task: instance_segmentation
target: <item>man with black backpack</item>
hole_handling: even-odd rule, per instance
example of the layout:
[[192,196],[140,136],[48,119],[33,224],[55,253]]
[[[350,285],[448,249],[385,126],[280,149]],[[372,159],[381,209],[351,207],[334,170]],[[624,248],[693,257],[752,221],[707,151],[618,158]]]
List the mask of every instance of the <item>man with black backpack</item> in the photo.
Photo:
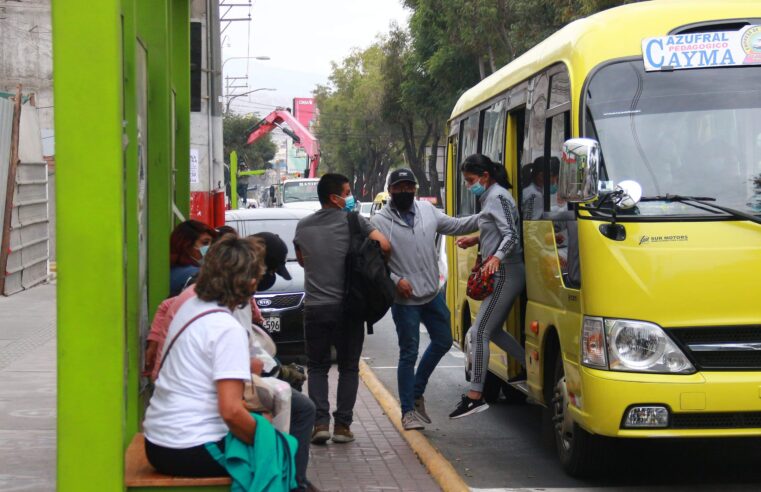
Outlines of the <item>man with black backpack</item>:
[[390,253],[390,244],[365,218],[353,213],[354,201],[348,180],[344,175],[329,173],[320,178],[317,188],[321,209],[299,221],[294,239],[297,257],[305,272],[305,329],[308,363],[308,393],[316,407],[315,425],[312,436],[312,443],[321,444],[330,439],[330,406],[328,398],[328,374],[331,363],[331,345],[335,345],[339,374],[336,409],[333,415],[334,420],[333,441],[339,443],[352,442],[354,438],[350,428],[359,383],[358,372],[364,337],[364,324],[368,319],[363,311],[357,312],[347,309],[347,268],[350,279],[349,291],[356,291],[365,298],[363,285],[368,279],[356,274],[357,265],[372,264],[377,272],[377,261],[373,260],[372,250],[380,248],[387,257]]
[[[460,218],[451,218],[428,202],[415,200],[417,181],[411,170],[399,169],[392,172],[387,183],[391,199],[388,206],[372,217],[372,224],[388,238],[393,250],[389,263],[392,279],[396,286],[396,296],[391,310],[396,327],[400,352],[397,374],[399,395],[402,409],[402,425],[405,430],[422,429],[425,423],[432,423],[425,408],[423,395],[429,378],[438,363],[451,347],[450,314],[439,280],[439,251],[437,247],[438,235],[462,235],[478,231],[478,214]],[[416,370],[415,365],[418,356],[421,321],[427,330],[431,341],[424,353]]]

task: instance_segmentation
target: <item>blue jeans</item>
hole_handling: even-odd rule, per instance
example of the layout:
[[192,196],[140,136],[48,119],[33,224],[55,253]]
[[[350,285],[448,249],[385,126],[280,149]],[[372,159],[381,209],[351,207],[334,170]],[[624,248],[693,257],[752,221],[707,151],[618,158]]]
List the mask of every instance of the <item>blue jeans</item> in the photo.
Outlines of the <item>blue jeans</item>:
[[[451,347],[453,341],[450,329],[450,313],[448,309],[442,292],[426,304],[420,305],[405,305],[394,303],[392,307],[392,315],[395,323],[398,336],[400,352],[397,375],[399,395],[403,414],[414,409],[414,400],[423,395],[430,376],[438,363]],[[416,371],[415,366],[418,354],[421,321],[426,328],[431,340],[422,357]]]

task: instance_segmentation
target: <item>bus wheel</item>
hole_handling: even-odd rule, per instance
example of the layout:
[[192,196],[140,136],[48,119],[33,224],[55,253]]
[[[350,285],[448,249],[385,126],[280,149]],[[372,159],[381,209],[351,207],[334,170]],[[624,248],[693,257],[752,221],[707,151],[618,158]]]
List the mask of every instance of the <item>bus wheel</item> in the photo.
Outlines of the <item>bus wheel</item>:
[[599,456],[604,456],[603,443],[600,439],[581,428],[573,419],[568,411],[569,400],[561,353],[558,354],[555,366],[554,377],[555,384],[550,409],[557,453],[562,466],[569,475],[577,477],[584,477],[592,473],[595,469],[599,469]]
[[472,356],[470,336],[470,330],[469,328],[464,337],[462,346],[464,355],[464,365],[465,379],[467,382],[471,382],[472,370]]

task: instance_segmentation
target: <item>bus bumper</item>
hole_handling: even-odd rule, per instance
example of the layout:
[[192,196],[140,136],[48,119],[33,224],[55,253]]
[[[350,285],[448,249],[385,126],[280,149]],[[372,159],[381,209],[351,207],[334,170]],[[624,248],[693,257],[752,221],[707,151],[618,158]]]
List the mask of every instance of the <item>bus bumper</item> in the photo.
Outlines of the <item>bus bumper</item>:
[[[704,437],[761,436],[761,372],[702,372],[691,375],[667,375],[624,373],[596,370],[584,367],[581,370],[581,391],[571,397],[571,403],[568,408],[577,423],[593,434],[615,437]],[[636,406],[664,406],[668,411],[668,424],[662,428],[627,428],[623,422],[628,410]]]

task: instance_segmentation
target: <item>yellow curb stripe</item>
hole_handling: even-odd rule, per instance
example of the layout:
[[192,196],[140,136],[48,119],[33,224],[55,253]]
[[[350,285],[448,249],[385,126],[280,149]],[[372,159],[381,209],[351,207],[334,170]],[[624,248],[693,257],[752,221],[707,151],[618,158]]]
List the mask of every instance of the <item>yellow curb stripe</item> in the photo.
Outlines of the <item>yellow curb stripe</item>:
[[418,457],[433,478],[444,492],[469,492],[470,489],[448,460],[433,446],[420,431],[405,431],[401,424],[401,411],[398,402],[377,378],[371,369],[363,360],[359,362],[360,376],[367,387],[376,399],[390,420]]

